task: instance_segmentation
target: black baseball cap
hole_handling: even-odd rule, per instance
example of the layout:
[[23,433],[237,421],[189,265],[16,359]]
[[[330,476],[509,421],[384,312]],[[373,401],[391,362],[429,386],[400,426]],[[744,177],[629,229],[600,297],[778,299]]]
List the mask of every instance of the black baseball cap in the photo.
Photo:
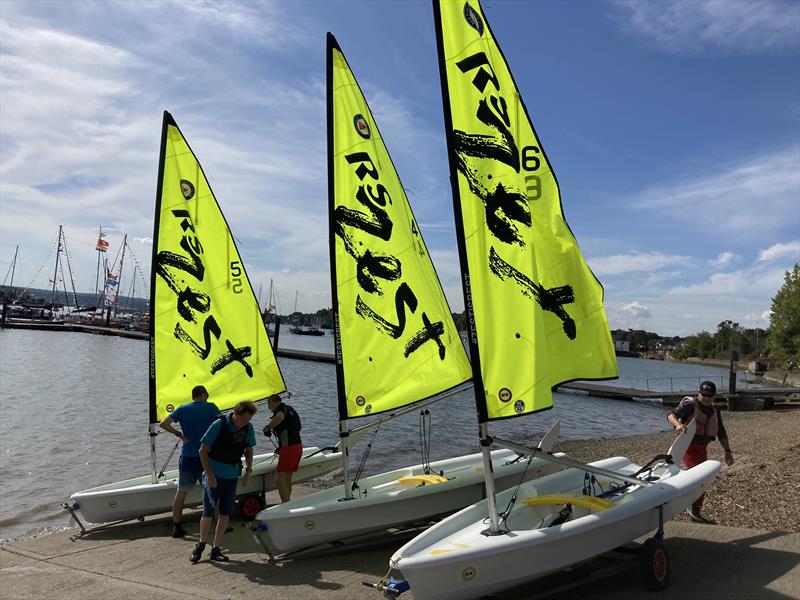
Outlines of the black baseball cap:
[[700,384],[699,389],[700,395],[708,397],[716,395],[716,387],[714,383],[710,381],[705,381]]

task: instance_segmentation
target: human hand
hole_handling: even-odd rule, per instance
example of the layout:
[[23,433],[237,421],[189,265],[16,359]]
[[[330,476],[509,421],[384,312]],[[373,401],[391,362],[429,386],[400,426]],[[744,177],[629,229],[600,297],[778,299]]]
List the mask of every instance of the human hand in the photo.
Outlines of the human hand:
[[675,430],[677,434],[681,434],[685,431],[686,427],[685,424],[678,422],[677,426],[676,424],[675,426]]
[[217,481],[215,475],[212,473],[207,473],[207,479],[208,487],[213,489],[217,487]]
[[726,451],[725,456],[725,462],[727,466],[732,466],[734,463],[734,459],[731,451]]
[[181,433],[179,436],[182,442],[185,444],[189,443],[189,440],[187,436]]
[[251,472],[246,472],[244,477],[243,480],[243,485],[245,486],[249,485],[251,478]]

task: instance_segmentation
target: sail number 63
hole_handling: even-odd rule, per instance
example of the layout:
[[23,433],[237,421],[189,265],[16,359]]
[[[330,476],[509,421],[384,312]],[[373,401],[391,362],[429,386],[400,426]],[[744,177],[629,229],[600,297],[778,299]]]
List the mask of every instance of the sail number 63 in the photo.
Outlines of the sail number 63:
[[242,279],[241,277],[242,273],[242,269],[239,261],[233,261],[230,263],[231,285],[232,291],[237,294],[242,293],[243,287]]
[[[521,157],[522,169],[526,171],[535,171],[539,169],[541,162],[538,156],[540,149],[535,146],[527,146],[522,148]],[[527,195],[530,200],[538,200],[542,194],[540,176],[531,174],[525,176]]]

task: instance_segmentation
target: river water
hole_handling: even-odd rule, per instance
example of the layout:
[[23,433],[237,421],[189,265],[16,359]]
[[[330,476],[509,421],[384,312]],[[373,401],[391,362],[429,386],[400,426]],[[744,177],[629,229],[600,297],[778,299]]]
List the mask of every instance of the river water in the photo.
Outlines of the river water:
[[[59,504],[74,491],[149,473],[147,343],[141,340],[68,332],[0,330],[0,539],[40,533],[67,526],[70,519]],[[561,437],[576,439],[610,437],[633,433],[650,433],[668,429],[664,407],[652,404],[617,401],[561,393],[554,395],[554,409],[522,418],[492,423],[491,432],[522,443],[535,441],[557,420],[561,421]],[[307,446],[333,446],[339,439],[334,365],[282,358],[278,361],[303,422],[302,439]],[[431,460],[478,451],[474,398],[470,389],[431,407]],[[619,358],[620,380],[607,384],[644,389],[695,389],[701,379],[727,381],[727,371],[718,368],[637,359]],[[382,425],[365,468],[366,475],[420,462],[419,416],[413,414]],[[280,347],[332,353],[332,337],[296,336],[283,329],[280,334]],[[175,443],[168,435],[158,444],[159,467]],[[256,453],[272,451],[271,442],[259,434]],[[253,421],[259,432],[268,412],[264,405]],[[361,457],[356,447],[354,462]]]

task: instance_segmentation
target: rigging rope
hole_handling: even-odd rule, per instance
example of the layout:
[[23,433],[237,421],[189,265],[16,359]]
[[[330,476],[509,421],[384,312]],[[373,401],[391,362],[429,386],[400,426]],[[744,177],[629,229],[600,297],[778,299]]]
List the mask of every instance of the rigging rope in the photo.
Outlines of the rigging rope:
[[359,465],[353,478],[351,489],[354,492],[358,487],[357,483],[360,478],[367,460],[372,448],[373,443],[376,437],[382,423],[383,422],[379,421],[366,448],[361,458]]
[[532,454],[528,459],[528,460],[515,489],[505,510],[499,514],[501,523],[505,523],[507,519],[510,515],[517,500],[520,487],[525,482],[525,477],[534,457]]
[[431,474],[430,457],[431,433],[431,416],[429,410],[426,408],[420,412],[420,449],[422,458],[421,460],[425,475]]

